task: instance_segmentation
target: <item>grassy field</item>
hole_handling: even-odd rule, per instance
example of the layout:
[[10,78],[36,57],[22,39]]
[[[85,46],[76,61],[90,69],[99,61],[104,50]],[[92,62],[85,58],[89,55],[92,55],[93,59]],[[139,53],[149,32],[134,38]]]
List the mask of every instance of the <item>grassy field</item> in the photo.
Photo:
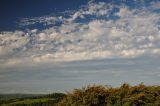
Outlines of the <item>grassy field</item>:
[[22,106],[22,104],[27,105],[37,104],[44,103],[49,103],[49,100],[51,103],[51,100],[54,104],[55,99],[53,98],[54,99],[50,98],[43,98],[39,99],[32,99],[20,100],[16,99],[18,100],[16,100],[11,103],[7,103],[2,105],[3,106],[12,106],[21,104]]
[[52,106],[60,100],[64,95],[65,94],[59,93],[54,93],[56,94],[44,95],[23,95],[19,96],[18,94],[18,96],[14,95],[11,96],[13,96],[12,99],[8,99],[12,97],[5,96],[7,97],[5,97],[6,99],[6,101],[3,97],[3,100],[0,101],[0,106],[39,106],[43,105]]

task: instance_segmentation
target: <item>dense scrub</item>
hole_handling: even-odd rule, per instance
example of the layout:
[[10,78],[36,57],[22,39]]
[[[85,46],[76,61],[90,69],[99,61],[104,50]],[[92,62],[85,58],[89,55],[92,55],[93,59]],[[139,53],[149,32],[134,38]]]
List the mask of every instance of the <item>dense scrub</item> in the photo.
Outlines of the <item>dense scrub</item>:
[[80,89],[76,89],[72,92],[68,93],[67,96],[62,99],[57,105],[60,106],[160,106],[160,86],[146,86],[142,84],[135,86],[129,86],[128,84],[124,84],[119,88],[113,88],[109,86],[90,86]]

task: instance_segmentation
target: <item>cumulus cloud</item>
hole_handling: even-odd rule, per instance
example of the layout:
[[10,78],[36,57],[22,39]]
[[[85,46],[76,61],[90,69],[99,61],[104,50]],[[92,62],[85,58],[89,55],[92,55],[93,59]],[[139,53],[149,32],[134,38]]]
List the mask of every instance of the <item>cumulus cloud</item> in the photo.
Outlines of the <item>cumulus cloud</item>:
[[119,15],[121,17],[127,17],[131,15],[132,15],[132,13],[128,8],[124,7],[125,8],[120,8],[118,13],[116,14]]
[[[30,59],[34,62],[51,61],[73,61],[93,59],[108,58],[132,58],[140,56],[149,55],[160,55],[160,42],[159,44],[160,36],[160,29],[159,25],[160,21],[160,14],[154,10],[160,9],[158,6],[159,2],[154,3],[150,3],[148,7],[138,8],[131,8],[128,6],[124,7],[120,5],[112,4],[113,5],[103,2],[90,2],[83,8],[81,8],[73,13],[68,18],[64,16],[47,16],[38,18],[30,19],[23,19],[20,24],[27,25],[38,23],[42,23],[46,25],[54,24],[59,21],[61,21],[61,24],[57,26],[56,25],[44,30],[33,29],[25,32],[21,31],[9,32],[3,32],[0,36],[0,58],[4,57],[6,54],[6,58],[15,58],[20,57],[20,59],[26,57]],[[118,8],[118,12],[114,10]],[[20,54],[18,56],[14,54]],[[9,54],[12,57],[8,57]],[[92,19],[89,18],[92,17]]]

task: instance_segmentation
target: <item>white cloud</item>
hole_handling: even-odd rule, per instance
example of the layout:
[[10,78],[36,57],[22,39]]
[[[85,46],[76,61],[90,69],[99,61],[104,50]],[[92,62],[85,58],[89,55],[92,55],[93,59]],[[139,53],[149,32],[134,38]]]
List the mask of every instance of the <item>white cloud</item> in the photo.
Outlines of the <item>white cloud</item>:
[[3,56],[13,52],[15,50],[13,49],[23,48],[26,43],[27,45],[28,39],[24,36],[25,34],[26,33],[19,31],[15,31],[17,32],[5,32],[2,34],[0,34],[0,42],[1,40],[0,45],[0,58],[2,54],[2,56]]
[[130,11],[127,7],[124,7],[120,8],[119,12],[116,14],[119,15],[121,17],[130,17],[128,16],[132,15],[132,11]]
[[28,19],[30,18],[25,18],[20,20],[20,24],[18,25],[22,26],[31,25],[38,23],[41,23],[45,25],[51,25],[56,23],[56,21],[62,21],[63,19],[63,17],[61,16],[57,17],[53,16],[45,16],[41,17],[32,18]]
[[67,21],[71,22],[77,19],[78,18],[84,18],[84,17],[81,11],[77,11],[79,12],[75,12],[71,17],[72,18],[67,19]]
[[[39,62],[44,61],[42,62],[55,61],[71,61],[92,59],[103,58],[132,58],[145,55],[159,55],[160,42],[159,44],[160,37],[159,28],[158,24],[160,19],[160,14],[151,10],[157,9],[156,3],[152,3],[150,7],[144,7],[143,9],[135,8],[132,9],[128,7],[124,7],[115,5],[111,5],[101,2],[98,3],[90,2],[84,9],[82,8],[77,11],[67,18],[60,16],[56,17],[52,16],[36,18],[29,21],[27,19],[23,20],[24,24],[33,24],[37,22],[51,24],[58,20],[62,20],[62,25],[53,27],[40,31],[36,29],[31,30],[27,32],[18,31],[14,32],[5,32],[0,35],[1,44],[0,42],[0,55],[1,57],[12,52],[15,52],[13,49],[24,48],[16,52],[21,52],[19,59],[22,59],[24,55],[34,62]],[[114,15],[120,17],[117,19],[111,19],[106,20],[107,16],[109,16],[111,10],[115,7],[120,9]],[[86,15],[92,15],[96,18],[85,23],[79,23],[75,21],[79,16],[82,20],[86,20]],[[14,54],[12,58],[16,58]],[[106,17],[100,18],[104,16]]]

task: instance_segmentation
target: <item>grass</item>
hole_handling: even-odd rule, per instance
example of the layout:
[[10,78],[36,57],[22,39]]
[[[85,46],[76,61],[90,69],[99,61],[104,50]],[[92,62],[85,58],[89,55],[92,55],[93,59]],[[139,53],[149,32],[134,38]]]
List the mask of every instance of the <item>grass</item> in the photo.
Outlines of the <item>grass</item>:
[[54,99],[48,98],[50,99],[46,98],[42,98],[40,99],[28,99],[20,101],[19,100],[9,104],[9,105],[22,104],[30,104],[34,103],[47,102],[50,100],[56,100],[53,98]]
[[[64,97],[65,94],[61,93],[53,93],[55,94],[43,95],[35,96],[35,95],[28,97],[20,98],[22,97],[16,97],[15,95],[15,98],[9,99],[3,100],[5,99],[1,100],[0,101],[0,106],[29,106],[27,105],[32,106],[32,105],[36,106],[34,105],[39,106],[44,105],[51,106],[56,103],[63,97]],[[10,98],[9,96],[8,98]]]

